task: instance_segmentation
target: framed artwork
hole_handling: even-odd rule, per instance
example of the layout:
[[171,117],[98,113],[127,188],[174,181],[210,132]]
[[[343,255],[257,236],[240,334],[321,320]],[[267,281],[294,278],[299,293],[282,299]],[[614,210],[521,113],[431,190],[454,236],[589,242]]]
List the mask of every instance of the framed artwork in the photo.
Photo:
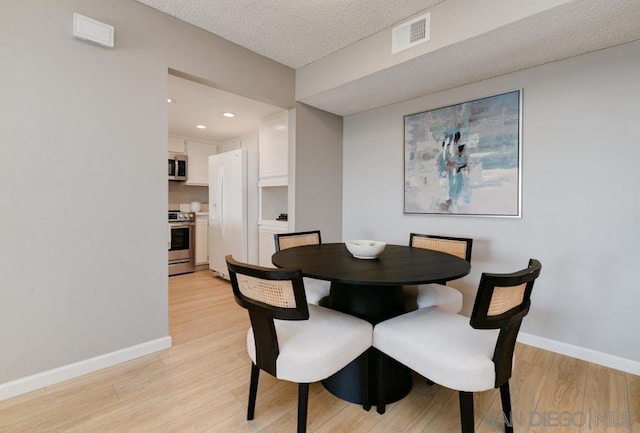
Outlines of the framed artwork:
[[432,214],[478,216],[521,217],[521,162],[522,90],[515,90],[510,92],[427,111],[404,116],[404,212],[408,214]]

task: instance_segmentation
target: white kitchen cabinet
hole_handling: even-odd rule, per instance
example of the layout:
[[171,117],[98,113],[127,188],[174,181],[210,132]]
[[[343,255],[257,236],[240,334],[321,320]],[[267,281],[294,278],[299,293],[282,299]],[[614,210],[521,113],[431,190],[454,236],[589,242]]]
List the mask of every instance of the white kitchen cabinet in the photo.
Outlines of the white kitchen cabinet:
[[187,179],[185,183],[188,185],[203,186],[208,186],[208,157],[217,153],[217,148],[216,144],[187,140],[186,146],[188,158],[187,165]]
[[234,150],[241,149],[253,150],[258,151],[258,132],[256,132],[239,137],[237,137],[218,143],[219,153],[229,152]]
[[195,239],[195,265],[201,265],[208,264],[209,261],[208,256],[208,213],[197,213],[196,216]]
[[175,137],[169,136],[168,139],[168,151],[174,153],[178,153],[182,154],[186,153],[186,140],[183,138],[179,137]]
[[275,247],[274,234],[279,233],[286,233],[288,230],[288,226],[287,222],[281,222],[271,221],[266,224],[261,223],[259,227],[259,266],[268,267],[275,267],[271,261],[271,257],[275,252]]
[[260,156],[260,179],[278,177],[287,177],[289,160],[288,156],[289,140],[289,114],[287,110],[262,120],[260,128],[259,142]]
[[289,179],[289,174],[289,168],[290,160],[294,155],[294,149],[291,148],[295,122],[293,110],[280,112],[264,119],[261,122],[259,137],[260,167],[259,196],[260,224],[273,224],[286,232],[288,227],[293,225],[291,217],[288,221],[276,221],[280,214],[289,214],[290,200]]
[[242,147],[242,142],[240,138],[233,138],[235,139],[228,140],[220,144],[220,152],[223,153],[243,148]]

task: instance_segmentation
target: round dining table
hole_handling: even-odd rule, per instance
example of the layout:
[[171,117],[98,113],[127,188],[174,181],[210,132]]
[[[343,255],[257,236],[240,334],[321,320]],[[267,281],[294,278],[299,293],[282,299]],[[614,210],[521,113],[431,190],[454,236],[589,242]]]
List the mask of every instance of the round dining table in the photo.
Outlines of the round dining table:
[[[272,262],[276,267],[300,269],[303,276],[331,282],[330,295],[319,304],[364,319],[374,324],[407,312],[403,286],[447,281],[463,277],[470,272],[470,263],[456,256],[431,250],[399,245],[388,245],[376,259],[361,259],[353,257],[343,243],[325,243],[288,248],[275,253],[272,257]],[[333,394],[344,400],[362,404],[362,358],[358,358],[337,373],[323,381],[323,385]],[[401,399],[409,393],[412,383],[411,370],[384,356],[384,385],[386,402],[393,402]],[[368,362],[370,402],[376,404],[378,353],[373,349],[369,349]]]

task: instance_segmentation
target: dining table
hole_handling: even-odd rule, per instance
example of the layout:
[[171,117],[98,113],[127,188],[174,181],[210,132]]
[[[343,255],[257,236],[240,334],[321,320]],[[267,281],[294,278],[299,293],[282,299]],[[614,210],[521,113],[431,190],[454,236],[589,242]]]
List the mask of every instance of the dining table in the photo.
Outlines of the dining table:
[[[470,263],[463,259],[449,254],[421,248],[388,244],[379,256],[373,259],[356,258],[348,251],[344,243],[322,243],[284,249],[272,255],[272,263],[279,268],[300,269],[303,276],[331,282],[330,295],[321,301],[320,306],[334,309],[366,320],[374,325],[380,322],[407,312],[405,286],[447,281],[463,277],[470,272]],[[326,389],[341,399],[355,403],[362,403],[362,359],[368,360],[369,393],[371,404],[377,403],[378,358],[380,354],[372,347],[368,357],[357,359],[332,376],[322,382]],[[410,392],[412,384],[411,370],[387,357],[383,357],[385,402],[398,401]]]

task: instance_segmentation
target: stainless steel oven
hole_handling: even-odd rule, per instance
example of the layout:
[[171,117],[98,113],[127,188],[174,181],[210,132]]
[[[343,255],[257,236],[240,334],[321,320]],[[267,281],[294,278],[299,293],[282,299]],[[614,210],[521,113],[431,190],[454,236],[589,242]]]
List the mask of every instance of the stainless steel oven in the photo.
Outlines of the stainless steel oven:
[[169,228],[168,265],[169,275],[173,275],[195,271],[195,214],[191,212],[169,211],[169,218],[168,222]]

